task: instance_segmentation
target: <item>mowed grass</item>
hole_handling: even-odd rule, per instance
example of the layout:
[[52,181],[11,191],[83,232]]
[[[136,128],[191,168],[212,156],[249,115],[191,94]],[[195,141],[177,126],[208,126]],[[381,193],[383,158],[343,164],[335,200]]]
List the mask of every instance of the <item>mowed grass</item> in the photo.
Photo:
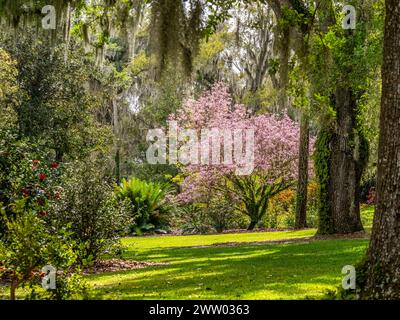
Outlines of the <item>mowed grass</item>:
[[[135,237],[121,239],[126,248],[123,258],[132,260],[169,263],[164,265],[128,271],[107,273],[85,277],[91,287],[91,297],[95,299],[291,299],[322,298],[328,289],[333,289],[340,285],[342,276],[341,272],[343,265],[353,265],[361,259],[368,245],[368,240],[355,239],[309,240],[315,233],[315,228],[297,231],[287,231],[178,236]],[[367,231],[372,223],[373,207],[365,207],[362,212],[363,221]],[[6,299],[8,295],[8,288],[0,285],[0,299]],[[286,244],[277,243],[261,244],[253,244],[257,242],[268,242],[270,241],[294,241]],[[18,289],[18,298],[23,298],[26,290]]]
[[153,236],[124,238],[122,243],[129,248],[129,251],[138,251],[160,248],[185,247],[190,246],[204,246],[217,244],[232,243],[260,242],[267,241],[277,241],[311,237],[315,234],[316,229],[304,229],[306,230],[290,231],[256,232],[232,233],[219,234],[199,235],[171,236]]
[[[163,262],[170,263],[166,265],[128,271],[89,276],[88,280],[93,288],[93,297],[97,299],[293,299],[320,298],[325,294],[327,289],[333,289],[341,284],[341,270],[344,265],[351,265],[360,260],[367,247],[367,240],[323,240],[283,244],[251,245],[244,242],[279,240],[307,237],[314,234],[315,230],[295,231],[193,236],[177,236],[126,238],[122,240],[127,249],[124,258],[141,261]],[[225,242],[239,242],[234,246],[220,246],[198,247]]]

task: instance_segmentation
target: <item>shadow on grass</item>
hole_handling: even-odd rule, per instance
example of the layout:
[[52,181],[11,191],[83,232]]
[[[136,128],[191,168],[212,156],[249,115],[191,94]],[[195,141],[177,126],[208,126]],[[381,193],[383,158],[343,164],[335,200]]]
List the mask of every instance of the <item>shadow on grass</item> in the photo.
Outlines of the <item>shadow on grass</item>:
[[94,294],[96,298],[103,299],[303,299],[307,296],[316,297],[323,295],[326,289],[335,287],[340,284],[341,270],[344,265],[353,264],[359,260],[365,251],[367,244],[367,240],[331,240],[279,245],[270,245],[200,248],[154,249],[135,254],[132,247],[125,258],[139,260],[169,262],[171,265],[129,271],[90,276],[90,283],[95,286]]

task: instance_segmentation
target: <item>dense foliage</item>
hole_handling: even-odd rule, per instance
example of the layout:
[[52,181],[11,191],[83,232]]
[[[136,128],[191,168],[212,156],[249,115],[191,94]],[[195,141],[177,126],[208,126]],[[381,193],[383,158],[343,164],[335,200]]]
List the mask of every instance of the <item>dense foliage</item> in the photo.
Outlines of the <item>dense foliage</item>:
[[167,197],[171,190],[170,185],[166,183],[154,182],[148,182],[135,178],[133,178],[129,180],[124,179],[115,191],[118,198],[128,200],[132,206],[131,215],[132,219],[136,223],[131,226],[131,231],[141,232],[142,231],[148,231],[168,226],[170,207]]

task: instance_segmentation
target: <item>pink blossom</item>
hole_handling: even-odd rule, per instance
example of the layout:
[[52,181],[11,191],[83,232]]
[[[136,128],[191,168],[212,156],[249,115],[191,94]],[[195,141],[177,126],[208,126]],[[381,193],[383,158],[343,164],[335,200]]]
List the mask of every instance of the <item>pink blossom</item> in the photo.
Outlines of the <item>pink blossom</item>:
[[[200,130],[206,128],[231,129],[254,129],[255,135],[254,166],[253,174],[258,174],[266,178],[268,183],[272,183],[278,179],[282,179],[286,181],[296,180],[298,165],[299,139],[299,127],[297,123],[290,119],[287,115],[279,116],[272,114],[268,114],[256,116],[249,113],[244,105],[233,105],[231,97],[226,86],[222,83],[218,83],[208,92],[196,100],[188,100],[177,113],[170,116],[170,120],[176,120],[180,128]],[[203,165],[199,164],[183,166],[182,170],[187,176],[182,185],[183,191],[178,197],[182,202],[189,202],[200,198],[218,184],[222,177],[226,177],[234,172],[235,166],[222,164],[218,165]],[[314,142],[312,139],[310,150],[312,150]]]

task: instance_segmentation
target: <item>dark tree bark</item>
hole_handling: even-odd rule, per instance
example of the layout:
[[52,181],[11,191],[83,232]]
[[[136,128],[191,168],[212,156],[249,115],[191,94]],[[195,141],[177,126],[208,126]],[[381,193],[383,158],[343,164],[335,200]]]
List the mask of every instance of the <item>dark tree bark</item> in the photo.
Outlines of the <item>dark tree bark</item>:
[[64,154],[64,152],[61,148],[56,150],[55,161],[60,163],[63,162]]
[[258,221],[251,221],[247,229],[247,230],[252,231],[250,230],[254,230],[255,226],[257,225]]
[[10,300],[16,300],[16,290],[18,286],[18,279],[17,281],[14,277],[11,282],[10,289]]
[[303,111],[301,116],[300,131],[299,157],[298,174],[298,178],[296,196],[296,208],[295,225],[295,229],[301,229],[307,227],[307,197],[308,175],[309,148],[309,118],[307,112]]
[[353,93],[351,88],[347,88],[337,87],[333,103],[336,111],[336,120],[331,126],[321,131],[317,140],[315,157],[316,163],[316,171],[319,184],[319,219],[318,234],[351,233],[363,230],[360,214],[359,201],[359,187],[361,178],[366,162],[368,155],[368,145],[363,135],[359,131],[359,126],[356,118],[357,100]]
[[350,233],[363,230],[363,228],[360,217],[359,198],[359,187],[361,178],[365,165],[365,157],[362,138],[356,134],[357,130],[356,116],[357,102],[350,88],[337,88],[335,100],[337,115],[336,127],[332,135],[331,146],[331,156],[330,181],[331,197],[333,229],[333,233]]
[[364,274],[365,283],[360,283],[361,291],[359,296],[363,299],[400,299],[400,144],[398,135],[400,131],[400,21],[400,2],[396,0],[386,0],[386,18],[385,25],[384,58],[382,70],[382,94],[380,124],[380,138],[378,155],[377,202],[370,245],[368,250],[366,262],[361,270]]
[[[337,65],[341,70],[341,76],[336,81],[336,87],[332,97],[332,106],[336,112],[336,117],[332,124],[323,130],[320,134],[325,135],[324,144],[317,145],[317,154],[325,154],[325,164],[317,161],[316,165],[325,167],[325,172],[320,171],[318,177],[320,190],[319,195],[319,234],[330,234],[337,233],[342,234],[351,233],[363,230],[360,214],[359,197],[360,181],[368,159],[368,143],[363,134],[357,119],[358,111],[358,102],[360,94],[356,95],[353,83],[348,77],[352,70],[346,65]],[[356,43],[354,40],[356,36],[353,30],[348,30],[346,36],[346,43],[343,49],[348,57],[354,57]]]

